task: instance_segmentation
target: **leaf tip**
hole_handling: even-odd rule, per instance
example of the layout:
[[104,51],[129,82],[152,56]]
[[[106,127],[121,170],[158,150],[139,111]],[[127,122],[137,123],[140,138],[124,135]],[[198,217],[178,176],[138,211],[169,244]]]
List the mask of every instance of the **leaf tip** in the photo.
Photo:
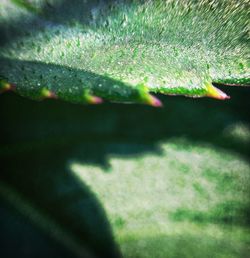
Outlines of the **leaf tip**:
[[14,91],[16,88],[17,87],[13,84],[9,83],[4,80],[1,80],[0,83],[0,93],[2,93],[8,91]]
[[146,102],[146,104],[148,104],[154,107],[162,107],[163,105],[161,101],[156,97],[150,94],[149,94],[148,98]]
[[95,104],[93,105],[101,104],[103,103],[103,99],[102,98],[91,94],[89,90],[84,90],[83,97],[83,98],[85,102],[85,103],[90,104]]
[[230,99],[230,96],[229,96],[225,93],[211,84],[212,83],[207,83],[206,85],[206,89],[207,91],[206,96],[217,99],[221,100]]
[[98,104],[102,104],[103,103],[103,99],[99,97],[95,96],[91,95],[93,96],[89,96],[88,100],[86,101],[90,104],[96,104],[94,105]]
[[138,88],[139,98],[139,102],[155,107],[162,107],[163,105],[161,101],[156,97],[153,95],[149,93],[149,88],[145,85],[143,84],[139,84],[137,90]]
[[41,92],[41,96],[44,98],[46,98],[57,99],[57,95],[52,91],[45,88],[43,88]]

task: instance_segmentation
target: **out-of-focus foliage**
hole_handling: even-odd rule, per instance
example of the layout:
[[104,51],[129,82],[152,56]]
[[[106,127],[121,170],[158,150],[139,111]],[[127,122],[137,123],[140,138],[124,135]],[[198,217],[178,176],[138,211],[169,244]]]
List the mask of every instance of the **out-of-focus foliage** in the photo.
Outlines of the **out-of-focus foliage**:
[[[247,258],[249,253],[249,188],[250,123],[249,88],[228,88],[232,98],[226,102],[218,102],[208,99],[195,100],[179,97],[164,97],[163,102],[168,108],[159,109],[143,106],[108,104],[97,106],[82,106],[49,100],[42,102],[31,101],[12,94],[5,94],[0,97],[1,121],[0,166],[0,196],[15,211],[1,213],[0,249],[14,257],[20,257],[20,253],[37,257],[84,257],[86,250],[97,257],[120,257],[121,252],[124,258],[179,257],[214,257]],[[40,234],[47,240],[43,240],[35,234]]]

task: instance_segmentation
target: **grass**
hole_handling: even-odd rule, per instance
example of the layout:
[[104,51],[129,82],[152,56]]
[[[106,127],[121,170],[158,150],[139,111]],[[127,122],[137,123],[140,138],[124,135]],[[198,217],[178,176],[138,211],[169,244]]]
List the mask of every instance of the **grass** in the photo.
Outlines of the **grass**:
[[[107,104],[99,106],[81,106],[55,101],[34,102],[11,94],[1,95],[1,110],[0,119],[2,123],[0,141],[1,185],[9,186],[10,191],[4,191],[0,186],[0,210],[2,206],[2,198],[16,209],[5,212],[0,211],[1,219],[0,241],[5,244],[1,247],[6,257],[14,257],[27,256],[23,249],[25,239],[30,239],[28,246],[33,257],[39,257],[42,249],[48,257],[78,257],[83,247],[98,257],[113,258],[121,257],[128,258],[187,258],[191,257],[248,258],[250,237],[249,230],[249,186],[250,182],[249,143],[250,139],[249,88],[226,88],[232,98],[224,102],[205,99],[196,100],[177,97],[163,97],[165,108],[155,109],[143,106]],[[39,245],[41,238],[33,235],[43,235],[43,246]],[[19,223],[9,218],[22,218]],[[22,238],[15,232],[24,232]]]
[[245,227],[249,214],[248,202],[250,167],[247,161],[233,153],[205,145],[194,144],[184,139],[172,139],[166,142],[159,144],[160,154],[154,154],[150,153],[126,158],[114,154],[109,156],[110,170],[106,171],[99,167],[90,166],[72,161],[70,166],[73,173],[90,187],[105,208],[117,241],[121,247],[123,257],[159,258],[174,257],[247,257],[250,236]]

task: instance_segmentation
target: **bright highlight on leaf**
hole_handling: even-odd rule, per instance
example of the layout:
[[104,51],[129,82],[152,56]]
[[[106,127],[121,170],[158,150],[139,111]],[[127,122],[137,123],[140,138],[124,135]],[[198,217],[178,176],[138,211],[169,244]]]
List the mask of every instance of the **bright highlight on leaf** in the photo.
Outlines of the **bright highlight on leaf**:
[[[207,0],[199,1],[190,0],[182,1],[175,1],[171,0],[163,1],[156,0],[132,1],[89,1],[74,1],[52,0],[48,3],[44,1],[7,0],[0,3],[0,30],[2,37],[0,41],[0,74],[8,83],[17,85],[16,92],[20,95],[39,100],[40,93],[44,91],[47,97],[56,96],[60,99],[76,103],[98,104],[105,101],[140,103],[158,107],[162,103],[149,92],[171,95],[183,95],[191,97],[210,97],[218,99],[226,99],[230,97],[215,87],[211,83],[217,83],[229,85],[249,85],[250,78],[249,74],[249,11],[250,5],[248,0],[216,1]],[[140,85],[145,85],[142,92]]]
[[217,99],[223,100],[225,99],[229,99],[230,97],[222,91],[215,87],[211,84],[207,84],[207,96],[210,97]]
[[86,102],[88,104],[101,104],[103,101],[100,97],[94,96],[89,93],[90,92],[86,90],[83,95],[83,99],[85,103]]
[[9,83],[2,79],[0,79],[0,93],[2,93],[8,91],[15,90],[15,85]]
[[57,97],[55,93],[45,88],[43,88],[41,92],[41,96],[44,98],[52,98],[56,99]]

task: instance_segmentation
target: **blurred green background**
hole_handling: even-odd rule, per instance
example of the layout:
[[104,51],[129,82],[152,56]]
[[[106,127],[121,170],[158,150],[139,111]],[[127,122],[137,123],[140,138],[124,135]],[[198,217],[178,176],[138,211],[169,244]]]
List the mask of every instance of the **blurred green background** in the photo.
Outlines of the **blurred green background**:
[[1,177],[0,182],[0,250],[4,257],[129,257],[133,258],[214,257],[249,257],[250,236],[249,229],[250,206],[249,201],[250,166],[249,162],[250,144],[250,88],[242,88],[220,87],[232,97],[229,101],[218,101],[210,99],[192,99],[181,97],[160,96],[165,108],[157,109],[145,106],[133,105],[106,104],[98,106],[87,106],[75,105],[53,100],[37,102],[19,97],[12,93],[7,93],[0,96],[1,145],[0,150]]

